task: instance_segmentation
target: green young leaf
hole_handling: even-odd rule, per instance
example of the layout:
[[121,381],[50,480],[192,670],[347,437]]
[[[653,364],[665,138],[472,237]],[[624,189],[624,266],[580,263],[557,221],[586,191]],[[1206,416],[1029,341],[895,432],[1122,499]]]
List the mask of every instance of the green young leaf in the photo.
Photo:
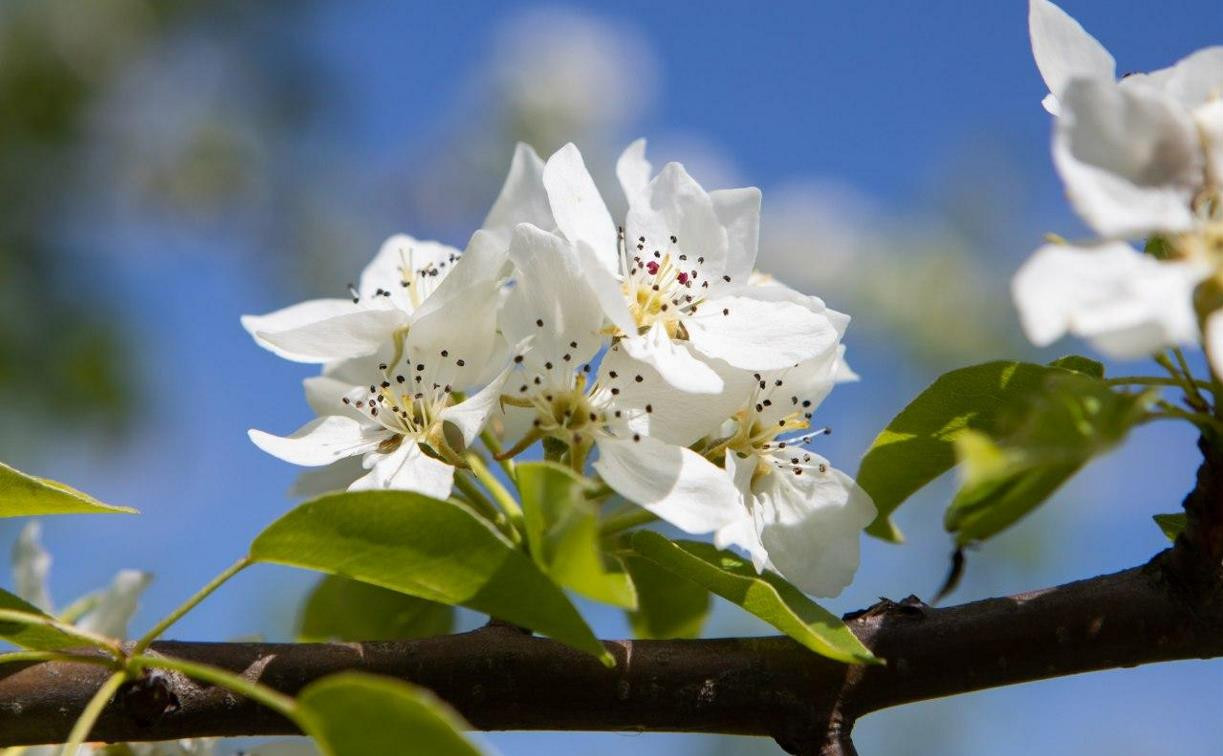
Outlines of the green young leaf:
[[0,517],[35,516],[56,514],[107,513],[138,513],[132,508],[105,504],[62,483],[29,475],[0,463]]
[[635,532],[631,541],[635,552],[679,576],[695,582],[767,622],[808,648],[823,656],[847,663],[880,663],[839,618],[812,601],[779,576],[769,573],[758,574],[751,564],[728,552],[720,551],[710,544],[690,541],[671,541],[653,531],[644,530]]
[[324,576],[307,599],[300,616],[298,634],[300,641],[360,641],[405,639],[437,636],[452,633],[454,622],[453,607],[335,575]]
[[1093,457],[1114,447],[1143,416],[1153,399],[1153,393],[1134,394],[1115,391],[1098,379],[1075,372],[1050,378],[1042,391],[1031,398],[1026,409],[1008,418],[1003,424],[997,441],[977,431],[962,431],[954,441],[961,464],[962,486],[946,513],[944,525],[960,545],[989,538],[1015,522],[1042,503]]
[[366,756],[370,754],[418,753],[433,756],[478,756],[480,752],[462,732],[470,727],[452,710],[427,690],[395,679],[354,672],[344,672],[324,678],[306,687],[298,697],[298,719],[304,730],[312,737],[325,756]]
[[959,369],[944,374],[909,403],[876,438],[862,460],[855,480],[871,495],[879,513],[866,532],[885,540],[900,542],[904,537],[890,520],[890,514],[911,495],[953,467],[956,462],[953,438],[964,429],[991,432],[1001,414],[1022,404],[1026,398],[1039,389],[1049,376],[1068,374],[1066,369],[1019,362],[997,361]]
[[[37,650],[54,650],[82,646],[82,641],[55,628],[42,624],[21,622],[14,620],[0,620],[0,637],[20,647]],[[27,613],[34,616],[45,618],[50,617],[41,610],[17,596],[0,588],[0,609]]]
[[649,559],[629,554],[623,560],[636,588],[638,599],[638,609],[627,613],[631,627],[636,637],[650,639],[697,638],[710,611],[710,595],[707,588],[664,569]]
[[598,513],[595,506],[583,496],[589,484],[566,467],[550,462],[534,462],[517,465],[516,479],[521,496],[529,548],[537,564],[558,583],[594,600],[629,609],[637,607],[637,597],[631,579],[618,562],[607,562],[600,546]]
[[326,495],[298,506],[265,529],[251,545],[252,560],[290,565],[348,577],[435,602],[464,606],[539,632],[599,657],[609,667],[614,662],[560,588],[483,518],[461,504],[403,491],[362,491]]
[[1171,541],[1175,541],[1186,526],[1187,522],[1187,515],[1183,512],[1176,513],[1158,514],[1152,517],[1165,536]]
[[1102,379],[1105,373],[1104,365],[1098,361],[1078,355],[1066,355],[1049,363],[1050,367],[1060,368],[1083,374],[1093,378]]

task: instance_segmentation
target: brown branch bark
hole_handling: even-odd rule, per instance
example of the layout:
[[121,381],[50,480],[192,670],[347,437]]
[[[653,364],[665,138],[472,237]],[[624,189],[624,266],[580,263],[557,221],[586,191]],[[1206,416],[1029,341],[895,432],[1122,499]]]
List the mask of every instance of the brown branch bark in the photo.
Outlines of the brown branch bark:
[[[886,707],[986,688],[1110,668],[1223,655],[1223,584],[1217,565],[1179,558],[1180,545],[1139,568],[1030,593],[935,610],[912,598],[900,602],[884,601],[848,618],[852,630],[889,664],[884,667],[849,667],[821,658],[784,637],[662,641],[608,641],[618,665],[609,670],[587,655],[509,627],[491,626],[471,633],[410,641],[349,644],[157,643],[155,652],[224,667],[291,694],[315,679],[346,669],[394,676],[432,689],[480,729],[683,731],[771,736],[793,753],[853,754],[850,733],[856,718]],[[289,721],[224,690],[167,673],[161,681],[127,690],[107,707],[91,736],[101,740],[146,740],[210,735],[283,734],[295,731]],[[106,672],[90,665],[50,662],[0,667],[0,745],[61,742]]]

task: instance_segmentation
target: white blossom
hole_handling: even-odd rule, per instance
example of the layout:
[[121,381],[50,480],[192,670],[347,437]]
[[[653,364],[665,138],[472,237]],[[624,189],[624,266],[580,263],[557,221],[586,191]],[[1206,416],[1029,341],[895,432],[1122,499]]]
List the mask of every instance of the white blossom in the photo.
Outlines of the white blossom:
[[[1104,240],[1098,243],[1042,246],[1017,274],[1012,288],[1026,333],[1036,344],[1046,344],[1068,332],[1087,338],[1109,356],[1134,357],[1202,340],[1199,316],[1205,316],[1207,345],[1223,340],[1223,335],[1212,334],[1210,312],[1195,313],[1194,296],[1199,284],[1223,271],[1223,52],[1223,46],[1197,51],[1168,68],[1115,80],[1113,57],[1071,18],[1047,0],[1031,0],[1030,19],[1033,53],[1052,94],[1046,103],[1056,115],[1052,155],[1074,209]],[[1155,254],[1140,253],[1122,240],[1152,238]],[[1223,372],[1223,351],[1207,349],[1216,372]]]
[[825,317],[791,303],[762,300],[746,285],[757,253],[760,190],[750,188],[705,192],[678,163],[668,163],[656,177],[644,157],[643,139],[627,148],[616,168],[630,208],[623,226],[616,227],[575,146],[567,145],[546,161],[542,178],[557,229],[575,245],[587,281],[627,355],[654,368],[668,383],[692,393],[719,393],[723,381],[708,361],[717,359],[744,370],[775,369],[822,354],[834,346],[835,330]]

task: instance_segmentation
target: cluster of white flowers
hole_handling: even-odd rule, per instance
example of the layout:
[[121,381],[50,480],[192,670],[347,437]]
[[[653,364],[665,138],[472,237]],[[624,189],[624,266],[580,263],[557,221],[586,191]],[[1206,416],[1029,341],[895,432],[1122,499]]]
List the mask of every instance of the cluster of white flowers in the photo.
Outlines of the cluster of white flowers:
[[387,241],[346,298],[311,301],[242,322],[259,344],[290,360],[323,364],[322,375],[305,380],[306,395],[319,417],[286,438],[252,430],[251,439],[263,450],[292,463],[323,468],[307,489],[402,489],[447,498],[465,451],[482,432],[497,432],[512,454],[544,440],[578,471],[594,451],[593,471],[617,494],[691,534],[714,533],[717,545],[742,547],[759,569],[773,568],[813,595],[835,595],[849,582],[857,566],[859,533],[875,516],[872,500],[845,474],[805,446],[823,430],[811,431],[812,411],[837,382],[855,378],[843,360],[841,338],[849,319],[811,298],[755,272],[761,195],[755,187],[707,192],[676,162],[654,174],[641,139],[624,151],[615,169],[630,208],[622,224],[614,222],[577,149],[569,144],[544,161],[528,146],[519,145],[500,196],[465,251],[400,235]]
[[[1144,356],[1175,345],[1204,343],[1215,373],[1223,375],[1223,169],[1223,46],[1205,48],[1162,70],[1116,78],[1114,58],[1070,16],[1047,0],[1030,0],[1030,30],[1034,58],[1050,92],[1043,105],[1056,117],[1053,156],[1073,207],[1101,239],[1085,244],[1053,243],[1040,248],[1018,273],[1012,287],[1026,333],[1037,345],[1049,344],[1068,332],[1089,339],[1099,350],[1121,359]],[[1127,241],[1150,239],[1148,251],[1138,251]]]

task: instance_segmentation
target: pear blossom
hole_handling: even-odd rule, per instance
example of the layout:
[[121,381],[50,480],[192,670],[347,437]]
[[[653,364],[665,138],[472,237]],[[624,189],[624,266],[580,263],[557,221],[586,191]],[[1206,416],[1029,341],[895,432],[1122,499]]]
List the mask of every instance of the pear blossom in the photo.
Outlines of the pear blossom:
[[[1193,299],[1199,284],[1223,271],[1223,72],[1223,46],[1197,51],[1169,68],[1116,81],[1112,56],[1071,18],[1047,0],[1031,0],[1030,25],[1034,57],[1052,93],[1045,103],[1056,116],[1053,157],[1075,210],[1104,239],[1098,243],[1045,245],[1017,273],[1012,289],[1026,333],[1034,343],[1044,345],[1069,332],[1086,338],[1108,355],[1134,358],[1169,346],[1199,342],[1202,332]],[[1152,236],[1160,252],[1158,257],[1138,251],[1123,240]],[[1206,342],[1223,341],[1223,333],[1214,334],[1216,318],[1208,311],[1202,314]],[[1223,344],[1207,349],[1217,373],[1223,371]]]
[[717,408],[719,399],[682,392],[665,382],[656,370],[626,357],[621,343],[608,346],[593,379],[591,362],[607,344],[604,313],[588,287],[575,245],[558,235],[525,223],[517,227],[509,253],[517,276],[501,317],[506,339],[530,343],[524,354],[515,357],[515,371],[506,384],[505,403],[531,411],[532,422],[527,441],[547,436],[569,445],[571,458],[581,461],[591,449],[598,451],[593,467],[614,491],[690,533],[707,533],[726,525],[734,514],[734,492],[720,469],[687,446],[726,417]]
[[242,323],[261,345],[290,360],[324,363],[323,375],[304,381],[308,401],[319,416],[286,437],[251,429],[248,436],[261,449],[285,461],[322,470],[298,486],[302,492],[315,493],[342,488],[357,490],[397,488],[443,499],[449,495],[460,454],[471,444],[495,409],[505,375],[506,346],[495,325],[502,299],[510,217],[546,218],[547,206],[535,203],[542,165],[531,149],[519,147],[502,190],[482,228],[473,235],[464,253],[436,242],[418,242],[404,234],[390,238],[362,273],[351,300],[313,300],[261,317],[246,316]]
[[[844,359],[844,345],[838,344],[835,350],[787,369],[757,373],[746,383],[728,375],[728,390],[742,402],[705,454],[724,454],[726,470],[738,493],[737,517],[715,533],[715,544],[721,548],[736,546],[747,552],[758,572],[770,568],[810,595],[833,597],[850,583],[859,563],[860,533],[877,514],[870,496],[848,475],[806,446],[829,431],[811,428],[813,412],[837,383],[858,380]],[[823,303],[770,280],[757,277],[756,282],[770,297],[801,303],[825,312]],[[844,333],[849,317],[829,310],[840,336]]]
[[645,140],[638,140],[622,154],[616,170],[630,207],[623,226],[616,227],[575,146],[568,144],[548,159],[541,176],[557,230],[576,247],[586,279],[609,322],[611,331],[628,356],[653,367],[667,382],[688,392],[710,394],[720,392],[723,380],[708,361],[720,360],[740,370],[776,370],[831,350],[837,336],[827,317],[789,302],[761,300],[747,284],[757,253],[760,194],[754,187],[707,193],[678,163],[670,163],[654,178],[644,155]]
[[360,458],[363,473],[339,486],[327,486],[323,490],[346,487],[350,490],[391,489],[411,490],[437,498],[449,497],[458,456],[473,442],[497,404],[506,376],[505,370],[471,397],[459,399],[459,376],[471,374],[464,358],[453,355],[446,349],[423,349],[412,344],[411,334],[401,357],[351,359],[328,367],[321,376],[305,380],[306,396],[320,416],[284,438],[254,429],[247,434],[259,448],[283,460],[300,466],[353,469],[341,464],[350,458]]

